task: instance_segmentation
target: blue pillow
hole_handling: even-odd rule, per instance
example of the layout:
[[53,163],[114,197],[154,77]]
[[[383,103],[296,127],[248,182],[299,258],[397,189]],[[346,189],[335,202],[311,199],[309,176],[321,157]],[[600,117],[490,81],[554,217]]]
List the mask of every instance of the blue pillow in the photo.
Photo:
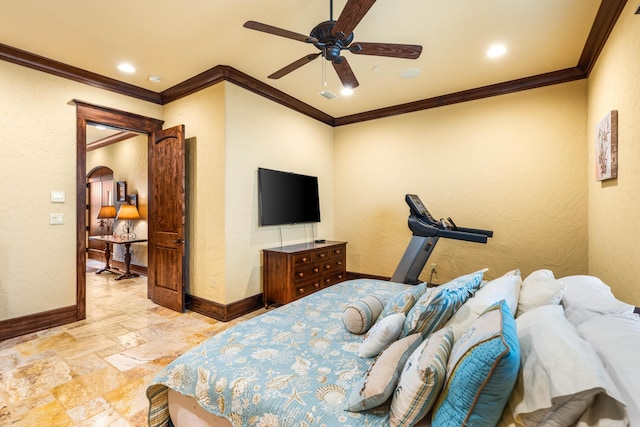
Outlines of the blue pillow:
[[416,302],[427,290],[427,283],[422,283],[422,284],[411,287],[397,294],[388,302],[379,317],[382,318],[392,314],[403,313],[406,315]]
[[445,284],[432,289],[427,293],[423,294],[413,306],[409,312],[401,333],[401,337],[407,336],[414,333],[421,333],[426,336],[441,328],[466,301],[471,296],[478,290],[482,281],[484,269],[473,273],[461,276]]
[[455,343],[450,355],[447,367],[447,381],[433,412],[432,427],[459,426],[465,425],[482,426],[496,426],[516,382],[520,366],[520,351],[515,321],[505,301],[501,300],[487,309]]

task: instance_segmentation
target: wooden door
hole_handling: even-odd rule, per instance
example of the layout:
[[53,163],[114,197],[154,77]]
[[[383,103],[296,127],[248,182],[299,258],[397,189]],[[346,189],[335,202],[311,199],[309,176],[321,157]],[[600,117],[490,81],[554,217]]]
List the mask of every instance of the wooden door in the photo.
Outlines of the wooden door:
[[186,250],[185,245],[185,153],[184,124],[168,129],[155,132],[151,135],[149,151],[149,239],[148,256],[149,260],[148,275],[148,285],[149,298],[157,304],[182,312],[184,308],[184,290],[183,286]]

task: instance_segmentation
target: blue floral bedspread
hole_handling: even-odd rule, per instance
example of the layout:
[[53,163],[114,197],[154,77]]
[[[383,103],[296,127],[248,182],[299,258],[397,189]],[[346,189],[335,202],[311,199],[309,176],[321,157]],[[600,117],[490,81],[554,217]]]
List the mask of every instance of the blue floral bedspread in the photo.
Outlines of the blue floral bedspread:
[[178,358],[160,372],[147,389],[147,395],[150,401],[149,426],[169,426],[167,394],[169,388],[196,399],[207,411],[230,420],[235,427],[250,426],[262,427],[267,426],[373,426],[388,425],[388,408],[383,407],[361,413],[347,412],[344,408],[352,387],[366,372],[374,360],[358,358],[358,348],[364,336],[349,334],[342,322],[342,314],[347,304],[373,294],[389,299],[408,286],[379,280],[359,279],[338,284],[239,324],[209,339]]

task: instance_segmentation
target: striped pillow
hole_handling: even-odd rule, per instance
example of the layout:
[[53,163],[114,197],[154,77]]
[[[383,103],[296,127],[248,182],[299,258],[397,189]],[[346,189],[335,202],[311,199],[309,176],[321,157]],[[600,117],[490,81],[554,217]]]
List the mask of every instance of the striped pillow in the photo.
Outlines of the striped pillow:
[[409,312],[401,333],[401,337],[407,336],[414,333],[421,333],[426,336],[444,326],[453,315],[467,300],[471,296],[478,290],[482,281],[484,269],[476,272],[459,277],[422,295]]
[[358,301],[348,304],[343,313],[342,319],[345,326],[348,331],[354,334],[362,334],[368,331],[369,329],[375,322],[382,311],[386,303],[385,299],[381,297],[373,295],[370,295]]
[[520,350],[515,321],[506,302],[503,300],[491,306],[474,322],[472,326],[455,341],[447,365],[447,380],[444,388],[433,411],[432,427],[497,425],[506,404],[512,392],[520,367]]
[[407,361],[401,374],[399,382],[392,399],[390,410],[390,425],[394,427],[409,427],[420,421],[429,411],[437,400],[438,396],[444,385],[446,377],[446,365],[453,343],[453,332],[451,328],[444,328],[433,334],[417,348]]
[[427,292],[427,283],[422,283],[422,284],[411,287],[395,295],[386,305],[380,316],[381,317],[385,317],[392,314],[401,313],[407,314],[422,295]]

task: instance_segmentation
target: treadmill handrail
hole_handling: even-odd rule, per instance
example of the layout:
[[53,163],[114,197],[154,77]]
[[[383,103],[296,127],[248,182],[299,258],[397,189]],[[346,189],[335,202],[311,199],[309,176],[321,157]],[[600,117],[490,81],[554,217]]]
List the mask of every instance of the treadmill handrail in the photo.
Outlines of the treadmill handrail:
[[408,221],[409,227],[413,234],[422,237],[440,237],[459,240],[482,243],[487,243],[489,235],[481,232],[486,232],[486,230],[478,230],[480,233],[465,231],[459,228],[455,230],[442,229],[431,225],[427,223],[420,218],[414,215],[410,215]]

